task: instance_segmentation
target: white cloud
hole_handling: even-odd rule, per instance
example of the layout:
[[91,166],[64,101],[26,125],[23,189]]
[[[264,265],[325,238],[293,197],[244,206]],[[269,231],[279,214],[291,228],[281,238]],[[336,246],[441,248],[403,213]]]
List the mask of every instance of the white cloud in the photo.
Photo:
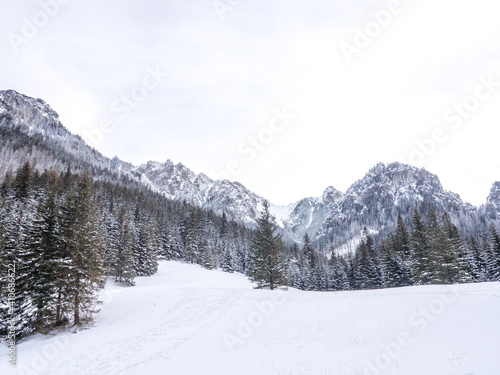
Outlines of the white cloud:
[[[61,7],[60,12],[16,54],[9,44],[7,34],[20,33],[24,17],[30,17],[41,8],[38,1],[12,2],[3,5],[0,20],[1,75],[3,86],[45,99],[58,111],[67,127],[80,134],[96,128],[104,117],[109,116],[112,103],[140,83],[148,66],[159,65],[172,75],[126,118],[118,122],[115,132],[105,136],[100,151],[137,163],[151,159],[180,161],[197,172],[218,172],[233,158],[242,162],[241,174],[235,177],[252,189],[278,203],[286,203],[308,195],[319,195],[329,184],[344,190],[376,163],[393,161],[414,151],[416,142],[429,136],[436,127],[444,127],[442,116],[448,108],[473,93],[479,76],[493,74],[500,80],[499,62],[500,26],[497,21],[496,2],[489,0],[402,1],[403,8],[368,46],[348,64],[339,47],[340,41],[351,41],[357,27],[362,28],[375,17],[372,12],[387,9],[387,1],[275,0],[245,0],[221,21],[209,1],[73,1]],[[482,202],[492,182],[500,178],[496,148],[499,93],[481,105],[479,110],[426,160],[425,167],[440,176],[446,188],[455,191],[476,205]],[[284,105],[299,117],[250,163],[237,151],[241,142],[268,125],[274,110]]]

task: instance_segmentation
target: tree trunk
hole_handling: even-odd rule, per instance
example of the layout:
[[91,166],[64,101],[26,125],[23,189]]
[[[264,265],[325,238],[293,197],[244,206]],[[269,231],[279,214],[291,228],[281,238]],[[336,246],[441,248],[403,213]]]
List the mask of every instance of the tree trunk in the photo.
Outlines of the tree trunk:
[[79,325],[80,323],[80,313],[79,309],[80,303],[80,298],[79,285],[80,287],[79,279],[78,279],[75,286],[76,286],[74,304],[74,325]]

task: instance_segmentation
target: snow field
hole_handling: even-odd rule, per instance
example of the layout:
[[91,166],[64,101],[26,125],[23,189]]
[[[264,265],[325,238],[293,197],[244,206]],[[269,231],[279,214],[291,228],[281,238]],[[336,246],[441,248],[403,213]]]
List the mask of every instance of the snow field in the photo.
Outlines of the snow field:
[[243,275],[204,270],[200,267],[176,262],[161,262],[158,274],[150,278],[138,278],[136,287],[122,287],[109,281],[103,295],[104,303],[91,328],[74,333],[67,332],[49,336],[36,335],[18,345],[17,369],[8,367],[6,347],[0,353],[0,374],[71,375],[92,374],[267,375],[327,375],[334,374],[359,375],[395,374],[412,375],[498,375],[500,371],[499,341],[500,333],[500,283],[413,287],[372,291],[338,292],[316,292],[255,290]]

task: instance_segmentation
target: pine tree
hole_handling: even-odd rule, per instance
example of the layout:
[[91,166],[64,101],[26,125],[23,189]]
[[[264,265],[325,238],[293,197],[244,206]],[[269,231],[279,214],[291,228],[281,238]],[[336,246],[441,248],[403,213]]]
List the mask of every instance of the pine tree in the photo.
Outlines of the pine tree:
[[347,275],[349,282],[349,289],[356,290],[360,289],[364,281],[364,278],[360,271],[359,252],[355,256],[349,255],[347,259]]
[[107,274],[112,276],[116,276],[115,272],[117,267],[117,261],[118,253],[120,245],[120,223],[113,216],[110,212],[105,212],[101,220],[101,226],[105,231],[105,239],[104,266]]
[[156,249],[155,233],[153,229],[155,225],[151,225],[148,219],[144,218],[144,222],[137,222],[136,233],[133,250],[135,269],[135,274],[138,276],[151,276],[157,272],[158,264],[158,255]]
[[346,270],[347,266],[343,258],[337,256],[334,250],[332,248],[332,254],[330,259],[328,263],[328,280],[327,289],[336,291],[349,289],[349,282]]
[[359,265],[359,271],[360,283],[359,288],[364,289],[371,289],[378,288],[381,283],[379,276],[379,271],[377,270],[376,261],[373,257],[370,250],[370,246],[365,239],[363,239],[358,249],[358,255],[356,258],[356,260]]
[[485,253],[475,238],[471,236],[468,242],[466,259],[467,257],[467,266],[468,272],[472,277],[475,282],[483,282],[488,281],[488,270],[487,253]]
[[406,285],[408,275],[405,273],[402,259],[399,258],[394,249],[395,245],[391,246],[385,243],[382,244],[381,253],[382,265],[384,277],[384,287],[400,287]]
[[460,237],[458,229],[451,221],[450,216],[445,212],[443,215],[441,222],[442,231],[443,231],[442,240],[444,244],[442,248],[442,252],[439,257],[439,265],[440,279],[446,283],[464,283],[473,281],[467,269],[466,254],[466,249],[464,244]]
[[431,281],[431,275],[429,269],[430,252],[431,248],[429,241],[427,232],[421,216],[419,212],[415,209],[414,213],[410,241],[410,248],[412,256],[412,276],[414,284],[421,285],[429,284]]
[[96,292],[104,286],[104,280],[103,251],[102,234],[99,229],[99,224],[96,206],[93,199],[92,184],[89,174],[85,174],[79,182],[76,191],[71,194],[65,208],[64,237],[71,263],[70,271],[66,280],[65,297],[72,303],[73,321],[74,325],[82,324],[82,317],[87,318],[94,312],[95,306],[98,302]]
[[373,237],[368,232],[367,228],[364,228],[363,233],[363,238],[357,251],[357,255],[355,259],[359,266],[359,280],[360,284],[359,287],[363,289],[372,289],[381,287],[383,283],[379,260],[375,250]]
[[161,252],[160,259],[165,260],[170,260],[174,259],[175,256],[172,250],[172,247],[170,241],[171,241],[171,237],[170,230],[166,224],[167,223],[163,223],[160,229],[160,244]]
[[33,171],[32,167],[28,161],[17,171],[13,184],[13,190],[15,199],[20,200],[18,201],[23,201],[29,197],[32,186]]
[[[12,308],[7,305],[7,296],[2,293],[2,298],[0,310],[0,321],[5,323],[0,324],[2,330],[1,335],[6,335],[7,323],[10,319],[15,318],[14,329],[15,340],[16,342],[36,331],[37,313],[36,307],[32,301],[32,292],[31,288],[35,281],[31,276],[29,266],[33,264],[33,253],[26,245],[26,222],[22,210],[12,205],[6,209],[10,219],[3,228],[5,237],[2,241],[3,248],[0,248],[0,274],[4,277],[8,276],[8,271],[11,266],[15,268],[14,279],[7,282],[14,287],[14,298]],[[2,290],[8,280],[2,280]]]
[[489,266],[493,281],[500,281],[500,235],[495,227],[491,227],[491,248]]
[[247,264],[248,246],[247,241],[241,241],[241,240],[237,242],[236,246],[234,259],[235,271],[238,272],[242,273],[246,273],[247,268]]
[[399,270],[397,286],[407,286],[412,285],[411,268],[411,243],[410,235],[399,212],[397,220],[397,227],[393,242],[394,260],[397,264],[396,266]]
[[207,269],[211,270],[217,267],[216,257],[217,259],[216,252],[217,254],[216,246],[213,242],[207,239],[204,239],[203,242],[203,247],[202,245],[203,250],[200,255],[200,262],[201,266]]
[[303,286],[304,290],[319,290],[321,285],[319,265],[319,260],[317,255],[313,248],[308,235],[306,232],[303,239],[302,257],[303,261],[301,265],[302,270],[302,274]]
[[285,255],[284,246],[281,235],[277,233],[278,229],[275,219],[270,213],[270,205],[268,201],[264,201],[263,205],[263,209],[257,221],[257,228],[255,229],[250,256],[250,263],[248,271],[248,275],[251,281],[257,283],[257,288],[268,288],[272,290],[284,286],[288,285],[287,275],[288,271],[285,262]]
[[199,253],[198,240],[198,224],[196,214],[194,210],[190,211],[187,231],[186,238],[186,261],[193,264],[198,262]]
[[114,272],[115,277],[115,281],[125,285],[134,286],[136,273],[135,260],[133,252],[133,233],[134,231],[132,223],[132,219],[129,213],[122,211],[121,216],[120,238],[117,254]]
[[47,187],[48,195],[39,205],[37,214],[33,222],[28,235],[27,243],[33,254],[31,262],[27,264],[29,271],[29,279],[32,280],[30,287],[33,303],[37,310],[36,326],[39,332],[45,332],[57,323],[56,308],[56,298],[59,284],[61,279],[64,279],[65,274],[61,272],[64,261],[62,234],[60,219],[61,215],[61,211],[57,196],[59,182],[56,174],[52,174],[49,178],[49,184]]
[[169,252],[171,259],[176,260],[184,258],[184,253],[183,249],[181,231],[181,226],[175,225],[170,229],[168,244],[169,242]]
[[230,247],[226,244],[222,257],[221,269],[225,272],[232,273],[234,272],[234,265],[232,252]]

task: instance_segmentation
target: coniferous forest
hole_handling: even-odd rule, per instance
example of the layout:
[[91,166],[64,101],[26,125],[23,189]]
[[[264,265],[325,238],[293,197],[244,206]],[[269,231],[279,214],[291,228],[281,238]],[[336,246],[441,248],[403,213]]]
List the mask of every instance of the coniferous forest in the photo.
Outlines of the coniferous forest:
[[[99,293],[108,278],[127,286],[133,286],[136,278],[156,274],[159,260],[177,260],[200,265],[206,268],[246,274],[258,287],[274,289],[288,286],[309,291],[328,291],[370,289],[418,285],[500,281],[500,235],[495,227],[484,233],[464,236],[446,213],[432,210],[425,217],[416,209],[410,219],[398,215],[396,230],[385,233],[381,230],[375,239],[365,227],[359,246],[353,254],[339,255],[333,247],[327,254],[318,252],[306,234],[302,244],[286,244],[266,201],[255,228],[250,228],[184,202],[170,200],[144,187],[128,187],[91,178],[88,174],[73,174],[70,169],[63,173],[47,169],[41,174],[27,162],[17,171],[6,175],[0,188],[0,335],[6,335],[9,311],[14,310],[19,318],[15,325],[16,339],[20,340],[35,332],[46,333],[56,329],[87,324],[99,309]],[[11,267],[15,267],[15,278],[7,277]]]

